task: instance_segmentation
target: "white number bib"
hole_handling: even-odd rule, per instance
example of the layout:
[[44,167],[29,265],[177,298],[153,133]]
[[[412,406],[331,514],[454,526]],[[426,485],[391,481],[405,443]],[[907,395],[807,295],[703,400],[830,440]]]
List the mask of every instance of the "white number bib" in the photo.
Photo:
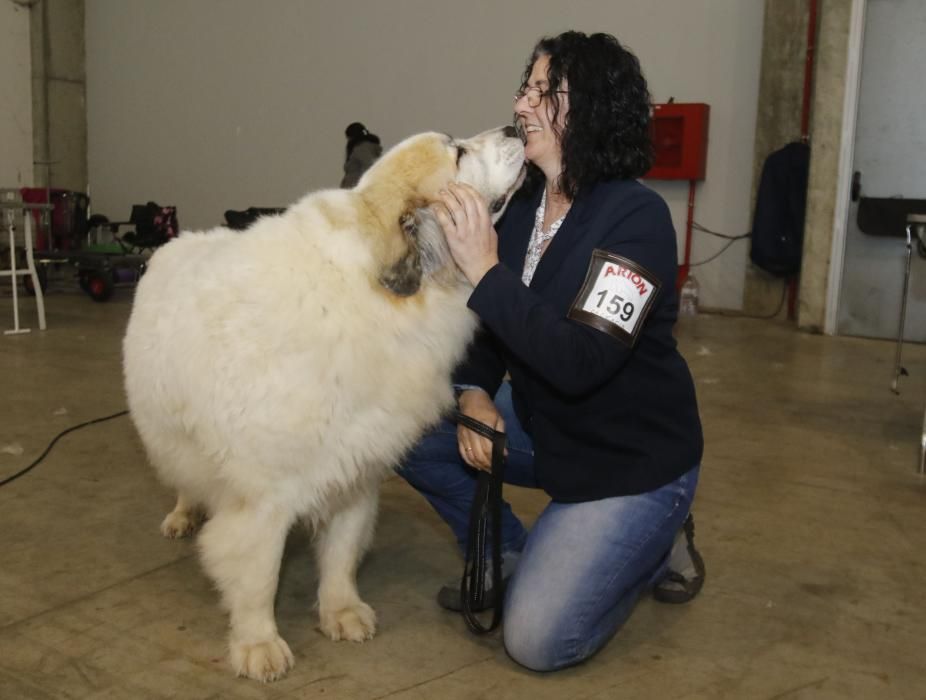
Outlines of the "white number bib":
[[661,285],[657,277],[638,264],[608,251],[596,249],[592,255],[585,281],[568,314],[568,318],[584,323],[604,332],[608,333],[630,345],[634,344],[644,321],[650,310]]

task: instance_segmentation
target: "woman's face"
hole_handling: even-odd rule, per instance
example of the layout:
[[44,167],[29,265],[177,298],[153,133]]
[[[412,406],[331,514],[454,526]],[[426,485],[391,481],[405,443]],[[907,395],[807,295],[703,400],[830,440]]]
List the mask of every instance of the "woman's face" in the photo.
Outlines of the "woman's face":
[[[525,91],[537,87],[544,95],[535,108],[529,104],[529,96],[536,97],[538,91],[532,90],[515,101],[515,113],[526,134],[525,157],[543,171],[548,179],[556,178],[561,171],[561,147],[559,138],[553,128],[553,108],[550,97],[545,94],[549,89],[548,77],[549,59],[548,55],[540,55],[533,64],[527,84],[521,89]],[[558,93],[560,109],[555,125],[562,131],[568,111],[568,87],[563,80]]]

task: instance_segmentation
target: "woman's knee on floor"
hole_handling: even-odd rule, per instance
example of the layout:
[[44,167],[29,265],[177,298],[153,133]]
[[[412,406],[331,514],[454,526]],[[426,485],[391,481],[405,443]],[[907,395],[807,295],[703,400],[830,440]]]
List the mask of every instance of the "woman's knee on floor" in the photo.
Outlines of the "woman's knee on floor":
[[549,610],[534,609],[531,605],[511,605],[510,600],[506,607],[503,622],[503,634],[505,649],[512,660],[530,670],[539,672],[554,671],[581,662],[586,657],[577,652],[583,645],[581,640],[575,638],[575,626],[567,621],[556,619]]

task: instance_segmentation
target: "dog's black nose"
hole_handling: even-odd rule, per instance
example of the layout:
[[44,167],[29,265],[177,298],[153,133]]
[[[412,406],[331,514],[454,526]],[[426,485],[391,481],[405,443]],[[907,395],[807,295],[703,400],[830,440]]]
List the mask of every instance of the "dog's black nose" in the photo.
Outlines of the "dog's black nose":
[[517,131],[515,127],[510,125],[508,125],[503,128],[503,133],[505,137],[512,138],[518,138],[519,136]]

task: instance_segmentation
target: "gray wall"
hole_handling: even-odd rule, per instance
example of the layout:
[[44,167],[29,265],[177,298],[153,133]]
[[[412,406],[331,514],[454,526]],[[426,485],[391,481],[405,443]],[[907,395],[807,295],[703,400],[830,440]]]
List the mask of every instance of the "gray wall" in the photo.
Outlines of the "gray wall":
[[0,2],[0,99],[2,103],[0,110],[0,188],[16,188],[31,185],[33,180],[32,132],[32,114],[30,76],[31,70],[29,26],[29,10],[10,2]]
[[[341,175],[345,126],[356,119],[365,122],[388,146],[419,130],[437,130],[466,135],[511,119],[511,97],[530,49],[539,36],[570,28],[612,32],[639,55],[656,101],[705,102],[712,105],[707,180],[698,186],[695,218],[708,228],[737,234],[750,229],[750,193],[764,0],[534,1],[472,0],[464,5],[446,0],[335,1],[273,0],[94,0],[86,6],[88,153],[90,186],[94,209],[113,217],[126,216],[132,203],[154,200],[177,205],[183,228],[206,228],[220,223],[224,209],[288,205],[307,191],[336,185]],[[705,306],[728,308],[741,307],[747,246],[739,242],[714,262],[696,270]],[[669,201],[681,244],[687,212],[686,183],[651,183]],[[692,258],[696,262],[711,255],[722,242],[696,233]]]

